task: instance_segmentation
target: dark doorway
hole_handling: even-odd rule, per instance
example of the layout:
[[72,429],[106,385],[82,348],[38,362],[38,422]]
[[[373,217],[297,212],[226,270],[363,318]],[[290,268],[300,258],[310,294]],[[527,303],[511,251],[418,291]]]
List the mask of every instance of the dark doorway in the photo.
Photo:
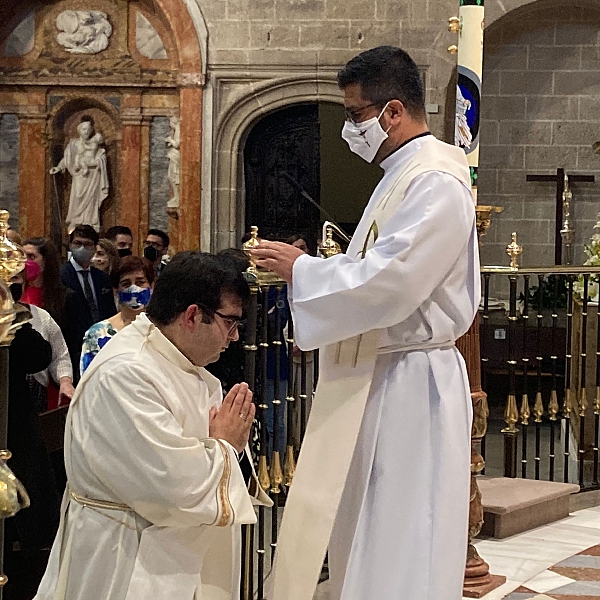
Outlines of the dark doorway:
[[315,201],[320,202],[320,140],[317,104],[311,104],[284,109],[262,120],[253,128],[245,146],[246,232],[252,224],[258,226],[262,238],[284,239],[295,233],[314,236],[319,224],[319,210],[310,204],[281,174],[285,172],[292,176],[308,193]]

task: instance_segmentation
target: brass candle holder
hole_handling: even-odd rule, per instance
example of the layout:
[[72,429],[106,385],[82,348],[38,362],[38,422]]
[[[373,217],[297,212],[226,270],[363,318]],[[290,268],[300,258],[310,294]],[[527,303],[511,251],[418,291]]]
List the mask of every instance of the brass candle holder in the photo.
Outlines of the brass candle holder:
[[476,211],[476,225],[480,246],[483,243],[481,238],[486,234],[491,224],[492,215],[500,213],[503,211],[503,207],[486,205],[477,205],[475,209]]

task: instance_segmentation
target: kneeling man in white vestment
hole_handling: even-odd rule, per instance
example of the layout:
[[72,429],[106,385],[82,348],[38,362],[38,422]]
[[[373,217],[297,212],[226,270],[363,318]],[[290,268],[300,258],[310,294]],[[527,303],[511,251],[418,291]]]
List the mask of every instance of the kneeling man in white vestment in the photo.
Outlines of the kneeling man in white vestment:
[[354,153],[382,167],[384,174],[370,199],[346,253],[322,261],[285,244],[263,242],[254,252],[259,264],[273,270],[288,282],[297,345],[304,350],[320,348],[320,377],[294,480],[285,509],[271,583],[270,600],[311,600],[328,546],[332,600],[460,600],[467,549],[470,461],[471,400],[464,362],[454,342],[467,331],[475,316],[480,296],[478,249],[469,169],[463,150],[440,142],[428,132],[421,75],[414,61],[400,48],[378,47],[356,56],[340,72],[337,80],[344,93],[346,121],[341,135]]
[[156,284],[148,309],[104,346],[80,382],[70,406],[65,433],[65,461],[69,484],[63,500],[60,528],[36,600],[230,600],[239,598],[241,524],[255,523],[254,503],[271,504],[257,483],[246,449],[255,409],[247,384],[237,384],[223,400],[220,383],[202,367],[216,360],[231,341],[239,339],[237,328],[249,290],[241,274],[225,258],[197,252],[182,252],[172,260]]

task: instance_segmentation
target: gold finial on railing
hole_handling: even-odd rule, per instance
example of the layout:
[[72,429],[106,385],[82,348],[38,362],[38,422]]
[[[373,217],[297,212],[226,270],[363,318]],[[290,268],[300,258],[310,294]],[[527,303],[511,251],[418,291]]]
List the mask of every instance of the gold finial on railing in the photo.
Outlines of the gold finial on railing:
[[579,416],[584,418],[589,406],[587,395],[587,391],[585,387],[585,381],[580,391],[579,404],[578,402]]
[[295,473],[296,466],[294,452],[294,446],[288,445],[286,450],[285,465],[284,469],[285,473],[284,485],[288,487],[291,486]]
[[531,414],[529,402],[527,394],[522,394],[522,400],[520,410],[520,417],[522,425],[528,425]]
[[563,418],[570,419],[572,410],[573,410],[572,395],[571,389],[565,389],[565,395],[562,408],[563,412]]
[[268,492],[270,485],[269,469],[268,468],[266,455],[259,455],[258,470],[257,476],[259,484],[263,490]]
[[[548,408],[549,419],[552,421],[556,421],[559,410],[559,406],[557,394],[556,390],[552,390],[551,393]],[[565,391],[568,395],[569,390]]]
[[534,420],[537,423],[541,423],[544,412],[544,409],[542,397],[542,393],[539,390],[536,394],[536,397],[533,410]]
[[506,252],[509,256],[511,260],[510,267],[511,271],[517,271],[519,268],[518,261],[518,257],[522,254],[523,250],[522,246],[518,244],[517,239],[517,233],[513,232],[511,236],[512,240],[510,244],[506,248]]
[[517,407],[516,396],[513,394],[509,394],[504,414],[504,419],[507,425],[508,426],[501,431],[508,433],[513,433],[519,431],[515,426],[519,419],[519,412]]
[[273,494],[279,494],[281,490],[280,486],[283,481],[283,473],[281,467],[280,451],[274,451],[272,457],[271,461],[270,476],[270,492]]

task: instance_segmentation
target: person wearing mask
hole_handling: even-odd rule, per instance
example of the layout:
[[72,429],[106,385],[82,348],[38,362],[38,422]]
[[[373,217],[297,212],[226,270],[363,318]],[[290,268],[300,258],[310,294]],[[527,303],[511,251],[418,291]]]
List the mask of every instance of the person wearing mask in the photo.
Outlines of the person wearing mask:
[[156,276],[158,278],[166,265],[163,259],[167,253],[170,242],[169,236],[164,231],[157,229],[150,229],[144,243],[144,257],[148,259],[154,266]]
[[133,236],[130,228],[122,225],[115,225],[107,230],[105,234],[105,238],[111,241],[114,245],[120,258],[132,255],[133,251]]
[[[73,371],[67,346],[60,328],[56,322],[46,310],[32,304],[25,303],[22,298],[25,280],[23,271],[11,278],[10,289],[14,302],[19,302],[29,308],[32,317],[30,322],[35,331],[41,334],[44,339],[49,342],[52,348],[52,360],[48,368],[29,376],[30,391],[38,400],[37,404],[39,412],[55,409],[62,405],[68,404],[74,393],[73,378]],[[53,393],[56,387],[59,393]]]
[[28,304],[44,308],[57,323],[61,326],[67,293],[60,277],[60,264],[58,252],[51,241],[42,237],[32,237],[25,240],[23,244],[23,249],[26,255],[26,263],[24,273],[25,280],[23,288],[22,302]]
[[82,376],[100,350],[116,333],[135,320],[138,314],[144,311],[149,302],[154,282],[154,270],[152,264],[146,259],[135,256],[128,256],[123,259],[111,278],[117,290],[120,311],[112,317],[94,324],[85,334],[81,351],[80,372]]
[[[4,544],[5,568],[10,581],[4,590],[4,596],[7,600],[31,597],[31,586],[36,587],[48,557],[47,549],[52,542],[59,523],[59,497],[53,471],[38,421],[38,408],[29,388],[27,379],[29,375],[43,371],[50,366],[52,359],[52,347],[30,323],[24,323],[17,332],[9,348],[9,372],[8,376],[9,398],[7,447],[12,451],[10,466],[16,477],[24,484],[30,499],[30,506],[6,521]],[[10,287],[11,295],[18,297],[23,286],[12,283]]]
[[414,60],[400,48],[384,46],[363,51],[338,72],[338,84],[343,91],[346,119],[342,133],[351,150],[368,162],[380,165],[384,173],[368,203],[345,254],[321,260],[287,244],[264,241],[251,252],[259,266],[272,270],[289,284],[289,298],[298,346],[305,350],[320,348],[319,384],[281,527],[272,573],[273,585],[269,600],[312,598],[327,548],[329,552],[331,598],[342,599],[458,600],[462,599],[469,513],[472,405],[465,363],[454,342],[470,328],[480,302],[480,274],[475,208],[468,163],[463,150],[435,139],[428,130],[422,75]]
[[98,242],[95,253],[91,261],[91,265],[110,276],[119,265],[120,257],[113,243],[109,239],[101,238]]
[[82,341],[86,331],[96,322],[115,316],[116,312],[112,286],[109,275],[90,265],[99,239],[98,233],[90,225],[78,225],[69,235],[71,257],[61,270],[61,279],[64,285],[74,292],[67,297],[66,312],[69,318],[64,321],[62,328],[72,362],[75,381],[79,380],[79,365]]

